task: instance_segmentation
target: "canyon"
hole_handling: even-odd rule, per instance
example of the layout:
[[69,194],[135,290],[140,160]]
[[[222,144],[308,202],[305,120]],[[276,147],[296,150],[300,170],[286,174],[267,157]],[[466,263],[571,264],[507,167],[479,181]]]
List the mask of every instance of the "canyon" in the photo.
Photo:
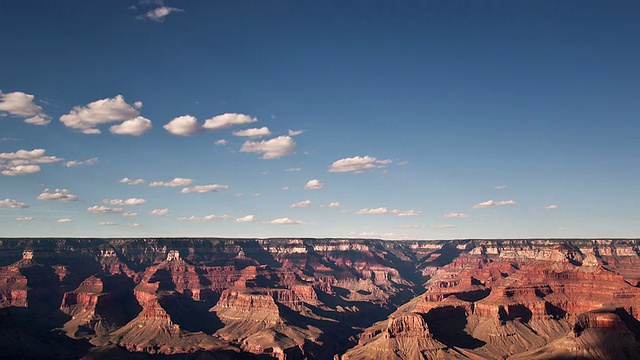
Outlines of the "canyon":
[[397,241],[366,239],[229,239],[207,238],[101,239],[46,239],[2,238],[0,248],[0,358],[41,359],[142,359],[165,358],[188,359],[534,359],[635,359],[640,352],[640,239],[540,239]]

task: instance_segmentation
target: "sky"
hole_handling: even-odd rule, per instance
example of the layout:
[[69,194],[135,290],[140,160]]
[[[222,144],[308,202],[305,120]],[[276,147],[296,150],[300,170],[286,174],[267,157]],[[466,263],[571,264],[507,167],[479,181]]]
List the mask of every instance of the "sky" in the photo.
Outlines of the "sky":
[[56,1],[14,0],[0,3],[0,237],[331,237],[405,239],[599,237],[640,237],[640,70],[640,4],[634,1],[257,1]]

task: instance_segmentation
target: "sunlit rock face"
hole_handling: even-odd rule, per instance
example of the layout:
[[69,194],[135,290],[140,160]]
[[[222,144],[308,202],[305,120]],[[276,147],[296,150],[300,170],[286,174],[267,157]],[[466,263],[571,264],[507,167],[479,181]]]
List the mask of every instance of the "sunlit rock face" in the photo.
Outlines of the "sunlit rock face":
[[180,354],[218,358],[335,359],[506,358],[633,358],[640,350],[636,339],[640,338],[640,277],[639,240],[514,240],[396,241],[331,239],[1,239],[0,244],[0,340],[4,352],[32,358],[43,357],[42,347],[49,349],[48,356],[70,358],[99,356],[115,358]]

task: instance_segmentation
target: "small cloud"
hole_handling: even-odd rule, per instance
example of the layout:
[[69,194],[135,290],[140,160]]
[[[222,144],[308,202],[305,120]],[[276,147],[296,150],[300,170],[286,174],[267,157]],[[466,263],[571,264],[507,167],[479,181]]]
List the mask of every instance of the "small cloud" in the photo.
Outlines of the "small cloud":
[[138,213],[136,212],[126,212],[122,213],[122,216],[125,217],[133,217],[138,216]]
[[385,207],[382,207],[378,208],[372,208],[374,209],[364,208],[359,210],[355,212],[356,214],[361,215],[373,215],[388,214],[392,212],[394,210],[389,210]]
[[113,222],[99,222],[99,225],[110,226],[114,226],[118,225],[117,223]]
[[34,95],[27,94],[22,92],[2,93],[0,90],[0,117],[8,115],[25,118],[24,122],[29,124],[42,126],[49,124],[51,120],[50,116],[46,115],[41,107],[34,102]]
[[275,138],[258,142],[252,141],[247,141],[241,146],[240,152],[258,153],[262,153],[262,159],[276,159],[285,156],[289,156],[293,154],[296,146],[296,144],[290,136],[280,136]]
[[312,190],[321,189],[325,187],[325,184],[321,183],[320,181],[316,179],[311,179],[313,180],[309,180],[304,187],[307,190]]
[[145,19],[150,20],[156,22],[163,22],[165,18],[172,13],[179,12],[184,12],[184,10],[165,6],[161,6],[154,9],[150,10],[146,13],[137,17],[139,19]]
[[224,146],[228,144],[229,143],[228,141],[224,139],[216,140],[214,144],[220,146]]
[[290,187],[286,186],[281,188],[281,189],[285,191],[290,190]]
[[154,187],[182,187],[191,185],[193,181],[192,179],[184,178],[174,178],[174,179],[168,182],[158,182],[158,181],[150,183],[149,186]]
[[412,210],[406,210],[408,211],[403,211],[397,212],[396,216],[414,216],[421,215],[422,213],[422,211]]
[[32,221],[33,219],[33,217],[19,217],[14,219],[17,221]]
[[462,213],[458,213],[450,212],[452,213],[448,213],[441,216],[444,218],[458,218],[463,219],[461,218],[466,218],[469,216],[466,214]]
[[376,163],[383,165],[388,165],[388,164],[392,163],[392,160],[388,159],[384,159],[386,160],[376,160]]
[[329,202],[331,203],[321,205],[320,207],[323,208],[335,208],[340,207],[340,203],[338,202]]
[[72,167],[87,166],[94,165],[98,163],[98,159],[99,158],[95,157],[90,159],[82,161],[78,161],[74,160],[65,162],[63,165],[68,168]]
[[99,134],[102,132],[97,127],[100,125],[111,123],[119,123],[122,127],[116,126],[115,130],[111,130],[112,133],[119,134],[134,135],[143,128],[147,131],[151,126],[151,121],[140,117],[137,109],[126,102],[121,94],[115,97],[103,99],[95,101],[84,106],[76,106],[67,114],[60,117],[61,122],[68,127],[86,134]]
[[546,209],[557,209],[558,207],[557,205],[553,204],[551,205],[549,205],[544,208]]
[[496,206],[512,205],[517,203],[513,200],[498,201],[488,200],[489,201],[482,202],[473,206],[473,208],[484,208]]
[[226,113],[221,115],[215,116],[209,119],[207,119],[202,127],[207,130],[217,130],[227,128],[238,125],[243,125],[252,123],[257,122],[257,119],[244,114],[232,113]]
[[399,161],[401,162],[397,162],[396,165],[401,166],[407,165],[410,162],[406,161]]
[[116,205],[128,205],[126,206],[142,205],[146,203],[147,201],[146,199],[136,198],[131,198],[127,199],[103,199],[101,202],[105,204]]
[[202,131],[202,126],[198,123],[196,117],[189,115],[183,115],[185,116],[180,116],[173,119],[162,127],[171,134],[179,136],[189,136],[194,135]]
[[134,103],[134,107],[138,109],[142,108],[143,104],[141,101],[135,101]]
[[258,137],[267,136],[271,135],[271,134],[270,130],[266,127],[262,127],[260,128],[252,128],[241,130],[240,130],[233,132],[234,137],[235,136],[242,137]]
[[0,207],[5,208],[16,209],[20,209],[29,207],[27,204],[10,199],[3,199],[5,200],[0,200]]
[[288,135],[291,136],[296,136],[301,134],[305,131],[301,130],[288,130]]
[[424,227],[427,229],[435,230],[450,229],[457,228],[457,225],[447,224],[441,224],[439,225],[435,225]]
[[508,186],[504,185],[499,185],[494,187],[496,189],[504,189]]
[[191,187],[184,188],[180,191],[183,193],[205,193],[216,192],[219,190],[228,188],[228,185],[212,184],[208,185],[203,185]]
[[298,172],[302,170],[301,168],[289,168],[284,171],[288,172]]
[[118,181],[121,183],[132,185],[136,185],[145,183],[145,180],[143,179],[130,179],[126,177]]
[[78,201],[78,196],[70,194],[69,189],[56,189],[51,193],[49,189],[45,189],[37,198],[39,200],[51,200],[61,202],[69,202]]
[[128,226],[132,227],[140,227],[142,226],[138,223],[133,223]]
[[381,164],[376,166],[378,159],[371,156],[356,156],[354,157],[341,159],[334,162],[329,168],[328,172],[352,172],[359,173],[366,170],[376,169],[381,167]]
[[125,121],[120,124],[111,126],[109,130],[112,134],[122,135],[139,136],[148,131],[152,129],[152,122],[148,119],[141,116],[136,117]]
[[236,222],[241,222],[239,223],[248,222],[254,222],[255,220],[255,219],[254,215],[246,215],[246,216],[238,218],[235,219]]
[[161,209],[155,209],[150,212],[151,215],[158,216],[164,216],[169,215],[169,209],[167,208],[163,208]]
[[73,222],[73,219],[69,218],[62,218],[57,220],[57,223],[68,223]]
[[184,217],[178,218],[179,221],[200,222],[206,222],[224,220],[228,220],[232,218],[231,216],[227,215],[206,215],[208,216],[200,217],[192,216],[188,217]]
[[301,201],[297,203],[292,204],[288,207],[293,208],[297,208],[310,207],[312,204],[313,203],[309,200],[304,200],[306,201]]
[[36,173],[41,171],[39,164],[43,164],[56,162],[64,160],[53,156],[47,156],[45,149],[24,150],[22,149],[15,152],[5,153],[0,153],[0,174],[7,176],[18,176]]
[[91,213],[98,214],[122,214],[126,212],[123,208],[110,208],[108,207],[95,205],[95,206],[88,207],[86,211]]
[[304,224],[304,222],[297,220],[293,220],[287,217],[283,217],[285,218],[278,218],[267,222],[263,222],[264,224],[281,225],[295,225]]

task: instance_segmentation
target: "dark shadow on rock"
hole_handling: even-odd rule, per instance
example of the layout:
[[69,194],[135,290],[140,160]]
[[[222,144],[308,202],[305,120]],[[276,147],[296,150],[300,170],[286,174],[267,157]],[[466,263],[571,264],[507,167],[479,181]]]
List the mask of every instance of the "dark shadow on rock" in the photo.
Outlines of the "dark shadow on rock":
[[475,349],[486,345],[486,342],[475,338],[465,331],[467,321],[465,309],[461,307],[448,307],[446,308],[436,308],[431,310],[423,316],[429,327],[430,332],[433,334],[433,338],[450,347],[455,347],[469,349]]
[[214,312],[209,312],[210,304],[203,302],[196,301],[189,297],[177,292],[171,292],[173,293],[164,295],[159,298],[159,302],[163,308],[169,315],[172,321],[183,329],[192,332],[202,332],[210,335],[221,329],[224,325]]
[[238,244],[242,249],[246,257],[256,260],[259,264],[266,265],[272,268],[281,268],[281,264],[275,260],[273,256],[267,251],[263,249],[261,245],[255,240],[248,240],[246,241],[239,241]]
[[158,291],[175,290],[176,286],[173,280],[172,275],[170,271],[166,269],[158,269],[151,277],[148,282],[153,283],[159,282]]

